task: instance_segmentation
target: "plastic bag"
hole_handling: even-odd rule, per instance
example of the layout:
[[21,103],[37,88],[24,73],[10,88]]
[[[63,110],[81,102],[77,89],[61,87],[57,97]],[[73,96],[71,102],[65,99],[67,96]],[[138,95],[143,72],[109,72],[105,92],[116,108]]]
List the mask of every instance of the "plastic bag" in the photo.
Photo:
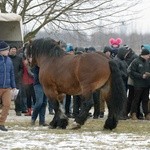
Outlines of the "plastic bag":
[[11,90],[11,100],[15,100],[19,92],[19,89],[13,89],[15,90]]

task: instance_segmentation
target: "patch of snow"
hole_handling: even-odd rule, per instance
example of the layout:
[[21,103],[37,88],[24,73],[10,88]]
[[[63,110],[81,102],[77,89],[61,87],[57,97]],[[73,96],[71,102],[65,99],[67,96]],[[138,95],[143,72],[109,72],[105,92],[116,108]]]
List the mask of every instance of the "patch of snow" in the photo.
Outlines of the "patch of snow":
[[102,149],[113,150],[117,149],[126,150],[138,150],[136,149],[145,150],[150,150],[150,136],[141,136],[134,134],[128,134],[106,133],[108,134],[98,131],[100,132],[87,132],[79,133],[61,134],[47,133],[44,131],[48,129],[46,127],[45,130],[40,131],[40,127],[35,127],[37,129],[39,128],[39,130],[30,131],[28,130],[15,130],[11,129],[7,132],[0,131],[0,148],[4,150],[9,149],[25,149],[23,150],[30,149],[35,149],[50,150],[48,149],[57,150],[63,150],[61,149],[68,150],[72,150],[76,149],[85,150],[91,150]]
[[[22,127],[18,124],[19,125],[15,125],[12,127],[8,127],[8,132],[6,132],[0,131],[0,150],[9,150],[13,149],[30,150],[80,150],[132,150],[150,150],[150,135],[140,135],[128,133],[122,133],[120,134],[112,132],[108,133],[104,133],[103,131],[91,132],[83,132],[75,133],[72,131],[66,134],[67,133],[61,134],[56,134],[48,132],[49,130],[45,127],[36,126]],[[30,122],[31,117],[21,116],[16,116],[14,115],[14,111],[10,111],[10,115],[8,117],[7,121],[12,122]]]

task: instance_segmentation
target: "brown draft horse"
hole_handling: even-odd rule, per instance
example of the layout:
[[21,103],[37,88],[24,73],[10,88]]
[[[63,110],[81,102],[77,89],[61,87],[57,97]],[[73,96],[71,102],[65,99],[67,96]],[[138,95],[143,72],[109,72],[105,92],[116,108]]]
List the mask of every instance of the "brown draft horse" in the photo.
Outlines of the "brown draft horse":
[[59,45],[55,40],[48,38],[40,38],[42,39],[37,39],[33,41],[28,45],[26,49],[27,53],[27,57],[32,56],[32,65],[38,65],[40,69],[39,72],[39,78],[42,85],[45,93],[48,98],[53,99],[54,105],[55,114],[53,120],[49,123],[49,128],[60,128],[65,129],[68,124],[68,119],[63,110],[62,109],[62,103],[64,94],[75,95],[81,95],[84,97],[83,104],[81,110],[79,114],[74,121],[73,128],[80,128],[85,122],[87,118],[89,111],[93,105],[92,94],[95,90],[100,89],[102,95],[106,101],[108,108],[108,117],[103,128],[112,130],[117,127],[118,121],[118,116],[123,107],[123,104],[126,98],[126,94],[122,79],[120,73],[116,64],[113,60],[109,60],[104,54],[100,52],[96,53],[97,52],[91,53],[84,53],[80,55],[71,55],[66,53]]

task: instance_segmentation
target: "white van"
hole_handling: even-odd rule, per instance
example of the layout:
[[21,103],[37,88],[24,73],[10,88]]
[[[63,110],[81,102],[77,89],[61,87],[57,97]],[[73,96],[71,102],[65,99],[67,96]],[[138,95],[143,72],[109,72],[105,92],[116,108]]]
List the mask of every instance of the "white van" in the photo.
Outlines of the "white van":
[[18,47],[18,48],[23,46],[23,39],[22,18],[21,16],[13,13],[1,13],[0,11],[0,40],[2,40],[6,42],[10,45],[14,45]]

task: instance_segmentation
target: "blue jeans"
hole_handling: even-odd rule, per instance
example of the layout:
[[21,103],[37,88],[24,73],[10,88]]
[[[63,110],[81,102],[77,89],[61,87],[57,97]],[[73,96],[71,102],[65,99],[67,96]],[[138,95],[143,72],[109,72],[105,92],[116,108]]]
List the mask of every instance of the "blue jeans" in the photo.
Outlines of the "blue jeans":
[[35,94],[36,98],[36,102],[33,110],[32,117],[32,121],[36,121],[36,120],[39,114],[39,124],[41,124],[45,123],[45,118],[46,108],[47,102],[47,98],[43,91],[42,86],[39,84],[35,84],[37,85],[34,85]]

